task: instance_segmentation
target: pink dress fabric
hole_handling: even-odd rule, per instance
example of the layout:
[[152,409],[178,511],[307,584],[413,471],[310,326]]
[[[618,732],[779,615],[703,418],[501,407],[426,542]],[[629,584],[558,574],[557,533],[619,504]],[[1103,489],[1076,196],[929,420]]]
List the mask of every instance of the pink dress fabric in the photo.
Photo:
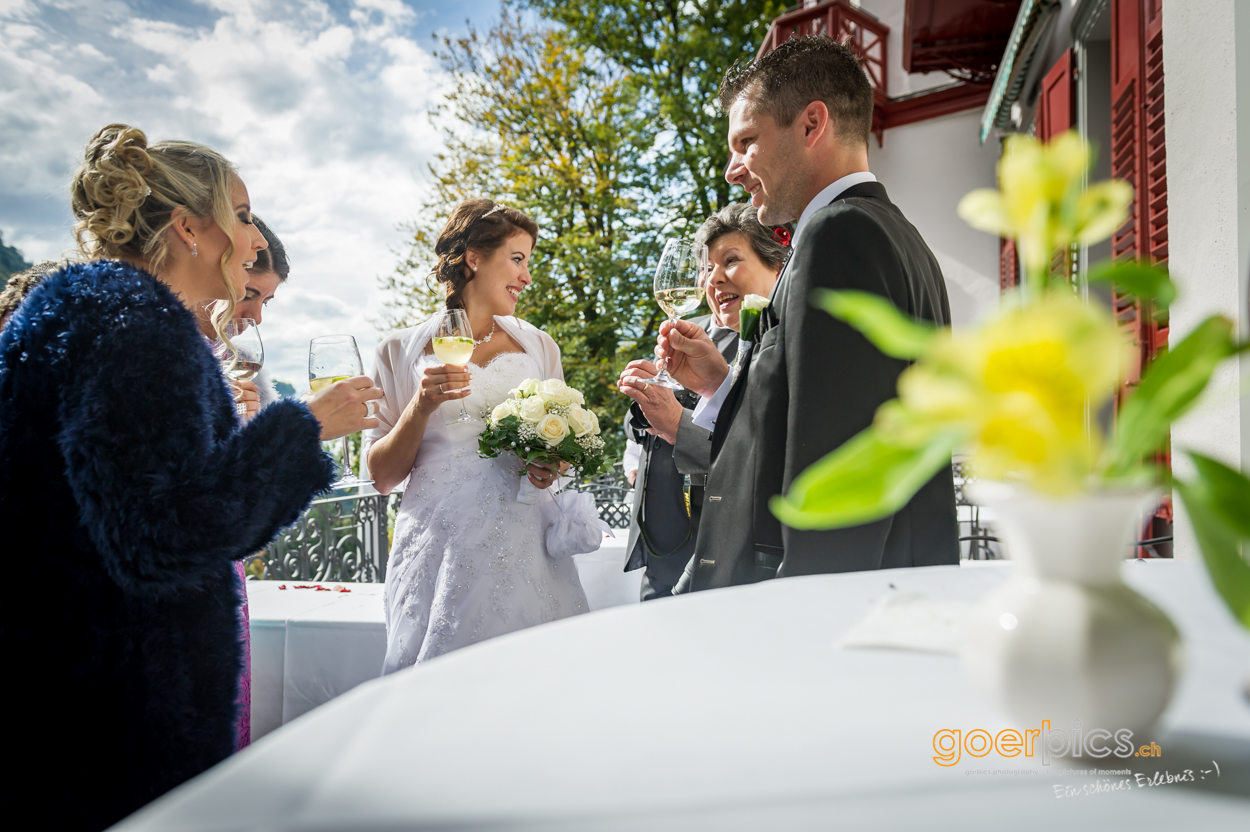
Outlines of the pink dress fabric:
[[240,592],[242,603],[239,609],[240,623],[239,635],[243,650],[243,665],[239,681],[239,689],[237,701],[238,707],[235,748],[236,752],[250,744],[250,686],[251,681],[250,662],[250,635],[249,612],[246,589],[246,575],[243,560],[235,561],[235,569],[240,581]]

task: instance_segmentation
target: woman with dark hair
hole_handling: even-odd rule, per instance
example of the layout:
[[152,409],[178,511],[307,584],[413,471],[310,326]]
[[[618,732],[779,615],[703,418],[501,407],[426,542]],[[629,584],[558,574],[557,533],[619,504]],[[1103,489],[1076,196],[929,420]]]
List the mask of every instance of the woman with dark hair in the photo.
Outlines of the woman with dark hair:
[[[454,209],[435,246],[438,264],[432,275],[444,286],[447,308],[466,310],[475,339],[471,361],[466,367],[444,366],[431,352],[431,341],[440,317],[387,336],[378,347],[374,380],[386,392],[378,414],[379,426],[367,433],[365,454],[376,488],[385,494],[407,481],[389,558],[386,580],[387,650],[383,670],[386,674],[491,637],[587,611],[586,599],[573,560],[547,557],[540,508],[517,501],[520,484],[515,456],[484,459],[477,453],[481,423],[448,424],[449,413],[458,413],[462,398],[471,413],[488,413],[525,379],[563,379],[559,348],[547,334],[514,316],[518,296],[530,284],[529,261],[539,228],[522,212],[484,199],[464,201]],[[529,468],[529,481],[541,489],[553,484],[558,472],[537,464]]]
[[[285,247],[275,233],[257,215],[252,215],[252,223],[266,242],[266,247],[257,252],[253,263],[247,267],[247,281],[243,294],[235,303],[233,318],[252,319],[258,326],[263,322],[264,308],[275,297],[278,287],[288,280],[290,269]],[[245,405],[246,413],[242,414],[245,420],[252,418],[262,408],[280,398],[268,371],[263,367],[253,381],[228,381],[235,392],[235,400]],[[210,305],[197,310],[201,333],[211,341],[216,338]]]
[[38,530],[40,573],[53,594],[14,592],[4,596],[3,654],[10,666],[22,668],[22,718],[11,721],[7,737],[23,754],[7,785],[34,828],[101,830],[226,757],[234,747],[241,652],[238,634],[240,587],[232,562],[261,548],[331,482],[334,468],[320,445],[322,429],[375,424],[364,418],[370,385],[364,377],[309,405],[286,401],[241,425],[218,364],[201,335],[192,310],[212,300],[225,301],[220,320],[227,320],[263,239],[252,224],[247,190],[231,163],[210,148],[178,140],[149,144],[141,130],[112,124],[92,137],[72,186],[72,205],[83,263],[65,266],[44,279],[0,333],[0,527]]

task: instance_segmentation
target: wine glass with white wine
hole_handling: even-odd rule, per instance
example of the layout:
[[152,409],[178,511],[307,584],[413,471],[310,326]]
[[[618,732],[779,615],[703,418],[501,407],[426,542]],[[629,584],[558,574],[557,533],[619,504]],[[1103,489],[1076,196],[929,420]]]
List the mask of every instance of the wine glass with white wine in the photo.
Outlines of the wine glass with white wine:
[[[317,393],[335,383],[363,374],[363,367],[355,340],[351,335],[331,335],[314,338],[310,342],[309,365],[310,387],[313,393]],[[342,439],[342,466],[340,479],[331,485],[332,489],[351,488],[367,484],[373,481],[360,479],[353,475],[348,440],[345,435]]]
[[[466,367],[471,359],[475,346],[466,310],[461,309],[449,309],[444,311],[433,338],[433,350],[435,355],[443,364]],[[460,400],[460,414],[448,420],[447,424],[471,423],[479,421],[469,414],[462,399]]]
[[[675,321],[697,309],[702,302],[703,292],[699,284],[699,263],[690,243],[676,239],[667,241],[656,271],[654,281],[654,293],[659,305],[667,314],[670,321]],[[666,372],[667,360],[662,360],[659,374],[644,381],[672,389],[682,389],[681,385]]]
[[[237,318],[227,322],[221,329],[226,339],[215,343],[213,350],[215,356],[220,363],[225,375],[233,381],[252,381],[259,373],[264,363],[264,351],[257,325],[252,318]],[[235,403],[235,411],[240,415],[245,415],[247,411],[246,405],[240,401]]]

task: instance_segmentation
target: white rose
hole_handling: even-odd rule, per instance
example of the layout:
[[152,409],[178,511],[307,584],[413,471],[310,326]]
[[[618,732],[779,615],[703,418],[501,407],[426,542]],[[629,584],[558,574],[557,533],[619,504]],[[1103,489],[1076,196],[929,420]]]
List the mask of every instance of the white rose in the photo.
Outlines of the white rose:
[[546,403],[562,406],[568,406],[573,404],[573,397],[570,390],[564,382],[557,379],[548,379],[538,383],[537,393]]
[[571,407],[568,418],[569,425],[576,437],[580,438],[585,436],[594,432],[597,424],[591,412],[579,406],[575,405]]
[[593,410],[586,410],[593,422],[593,435],[599,435],[601,431],[598,416]]
[[536,428],[538,434],[548,447],[557,447],[569,434],[569,424],[564,418],[556,414],[548,414],[537,423]]
[[568,389],[574,404],[581,406],[585,406],[585,398],[582,392],[575,388],[569,387]]
[[491,414],[491,421],[497,423],[509,416],[516,415],[511,400],[506,400],[494,408]]
[[537,391],[538,379],[524,379],[518,387],[511,390],[509,395],[515,398],[522,398],[533,395]]
[[520,400],[516,407],[517,412],[520,417],[526,421],[534,423],[539,422],[546,414],[546,409],[545,404],[541,398],[537,396],[530,396]]
[[769,298],[755,294],[748,294],[743,297],[741,305],[741,309],[759,311],[769,307]]

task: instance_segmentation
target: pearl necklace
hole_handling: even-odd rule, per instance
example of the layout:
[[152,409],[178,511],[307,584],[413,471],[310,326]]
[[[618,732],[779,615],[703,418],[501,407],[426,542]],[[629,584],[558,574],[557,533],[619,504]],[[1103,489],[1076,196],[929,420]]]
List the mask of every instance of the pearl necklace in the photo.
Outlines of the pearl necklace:
[[486,336],[479,340],[474,339],[473,344],[475,348],[490,341],[496,329],[496,324],[493,320],[490,332]]

